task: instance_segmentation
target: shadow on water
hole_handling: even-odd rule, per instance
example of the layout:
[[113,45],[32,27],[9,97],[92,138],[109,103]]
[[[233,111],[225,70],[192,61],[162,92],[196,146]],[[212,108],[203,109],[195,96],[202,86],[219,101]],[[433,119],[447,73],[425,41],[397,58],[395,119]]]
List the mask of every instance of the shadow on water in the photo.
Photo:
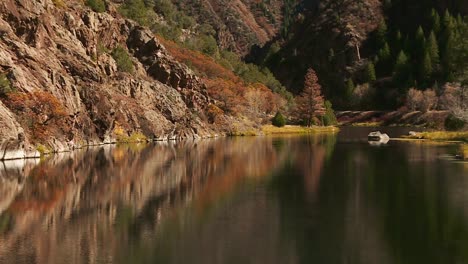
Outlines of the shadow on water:
[[340,136],[320,135],[292,137],[235,138],[192,142],[104,147],[55,156],[39,162],[0,166],[0,263],[333,263],[468,263],[468,228],[468,181],[466,164],[451,162],[438,157],[452,151],[456,146],[415,144],[403,142],[391,142],[387,147],[375,148],[357,139],[363,131],[344,131]]

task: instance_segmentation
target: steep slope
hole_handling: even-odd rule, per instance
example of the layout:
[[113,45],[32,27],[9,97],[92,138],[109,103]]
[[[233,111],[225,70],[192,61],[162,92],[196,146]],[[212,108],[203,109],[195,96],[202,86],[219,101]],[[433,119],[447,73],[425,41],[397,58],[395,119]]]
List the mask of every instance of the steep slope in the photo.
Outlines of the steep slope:
[[[151,32],[120,16],[112,9],[107,13],[96,13],[83,6],[82,1],[22,0],[5,0],[0,3],[0,70],[11,84],[12,92],[1,97],[0,108],[0,158],[18,158],[37,155],[34,146],[40,143],[46,145],[46,149],[60,151],[92,144],[111,142],[134,135],[144,135],[153,139],[206,137],[216,134],[217,129],[205,122],[205,110],[211,101],[207,94],[205,85],[184,65],[174,60]],[[134,70],[130,73],[120,71],[118,63],[110,54],[119,47],[125,52],[129,51]]]
[[256,45],[262,46],[277,35],[280,31],[284,23],[285,2],[294,3],[298,1],[292,0],[288,1],[274,0],[265,1],[263,0],[195,0],[173,0],[182,11],[196,18],[199,23],[206,23],[212,26],[216,30],[218,43],[221,48],[231,50],[241,55],[247,54],[252,46]]

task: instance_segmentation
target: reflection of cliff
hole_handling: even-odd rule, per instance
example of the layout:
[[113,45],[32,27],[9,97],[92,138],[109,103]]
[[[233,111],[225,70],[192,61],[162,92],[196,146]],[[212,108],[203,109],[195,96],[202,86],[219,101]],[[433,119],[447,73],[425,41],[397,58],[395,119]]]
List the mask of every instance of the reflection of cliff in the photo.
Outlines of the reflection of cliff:
[[[96,263],[110,261],[108,256],[115,256],[135,236],[153,233],[160,219],[171,215],[171,211],[193,200],[201,208],[230,192],[240,183],[248,179],[264,176],[286,156],[280,152],[275,151],[269,139],[252,138],[252,139],[215,140],[155,145],[144,147],[104,147],[51,158],[42,162],[31,170],[21,190],[14,184],[2,185],[0,191],[13,199],[5,203],[9,205],[0,220],[7,222],[5,230],[0,237],[0,263],[22,262],[27,263]],[[9,178],[22,178],[7,171],[0,179],[7,182]]]

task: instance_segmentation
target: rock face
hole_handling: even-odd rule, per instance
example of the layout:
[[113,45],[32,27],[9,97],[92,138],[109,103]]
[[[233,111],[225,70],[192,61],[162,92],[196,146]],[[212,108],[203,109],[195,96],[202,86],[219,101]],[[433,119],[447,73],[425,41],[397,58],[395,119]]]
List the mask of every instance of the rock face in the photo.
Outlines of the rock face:
[[[16,94],[30,94],[36,91],[43,91],[53,95],[66,112],[62,123],[69,127],[66,132],[57,133],[60,129],[50,130],[46,142],[41,142],[32,136],[31,129],[21,111],[15,110],[9,105],[9,97],[3,96],[0,103],[0,159],[36,156],[34,145],[40,143],[50,146],[52,150],[63,151],[86,145],[112,142],[116,140],[115,129],[128,136],[132,133],[139,132],[152,139],[169,139],[207,137],[215,134],[217,130],[205,122],[204,110],[211,101],[207,94],[205,85],[186,67],[173,59],[150,31],[120,17],[112,10],[106,13],[96,13],[84,6],[81,1],[68,1],[56,6],[52,0],[5,0],[0,3],[0,73],[6,73]],[[128,50],[134,66],[133,73],[118,72],[118,65],[110,54],[113,49],[118,46]]]

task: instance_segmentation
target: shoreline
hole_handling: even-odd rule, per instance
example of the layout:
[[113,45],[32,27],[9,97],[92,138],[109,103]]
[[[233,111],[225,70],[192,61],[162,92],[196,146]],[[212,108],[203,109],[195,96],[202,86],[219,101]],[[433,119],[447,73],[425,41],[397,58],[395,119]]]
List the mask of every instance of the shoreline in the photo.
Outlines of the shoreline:
[[[187,139],[183,140],[196,140],[213,139],[223,137],[251,137],[277,135],[297,135],[320,134],[335,134],[339,132],[341,127],[379,127],[370,124],[361,126],[359,122],[358,124],[354,125],[327,126],[323,127],[319,126],[305,127],[291,125],[287,125],[283,127],[276,127],[272,125],[265,125],[256,130],[238,131],[225,134],[217,134],[212,136]],[[47,156],[95,147],[125,144],[143,144],[161,142],[175,142],[182,141],[175,138],[160,139],[141,141],[112,141],[93,144],[88,144],[80,146],[74,146],[69,149],[54,150],[45,152],[41,152],[39,149],[41,145],[38,145],[34,151],[29,151],[18,149],[9,151],[5,150],[0,160],[1,162],[8,161],[38,159]],[[395,141],[420,142],[433,142],[453,144],[461,144],[465,159],[468,159],[468,131],[453,132],[445,131],[428,131],[426,132],[417,132],[413,135],[401,135],[390,140]],[[397,126],[383,126],[386,127],[399,127]]]
[[305,127],[293,125],[287,125],[283,127],[276,127],[272,125],[265,125],[260,128],[256,130],[235,131],[228,134],[229,137],[249,137],[275,135],[298,135],[315,134],[332,133],[336,133],[340,130],[338,126],[319,126]]

